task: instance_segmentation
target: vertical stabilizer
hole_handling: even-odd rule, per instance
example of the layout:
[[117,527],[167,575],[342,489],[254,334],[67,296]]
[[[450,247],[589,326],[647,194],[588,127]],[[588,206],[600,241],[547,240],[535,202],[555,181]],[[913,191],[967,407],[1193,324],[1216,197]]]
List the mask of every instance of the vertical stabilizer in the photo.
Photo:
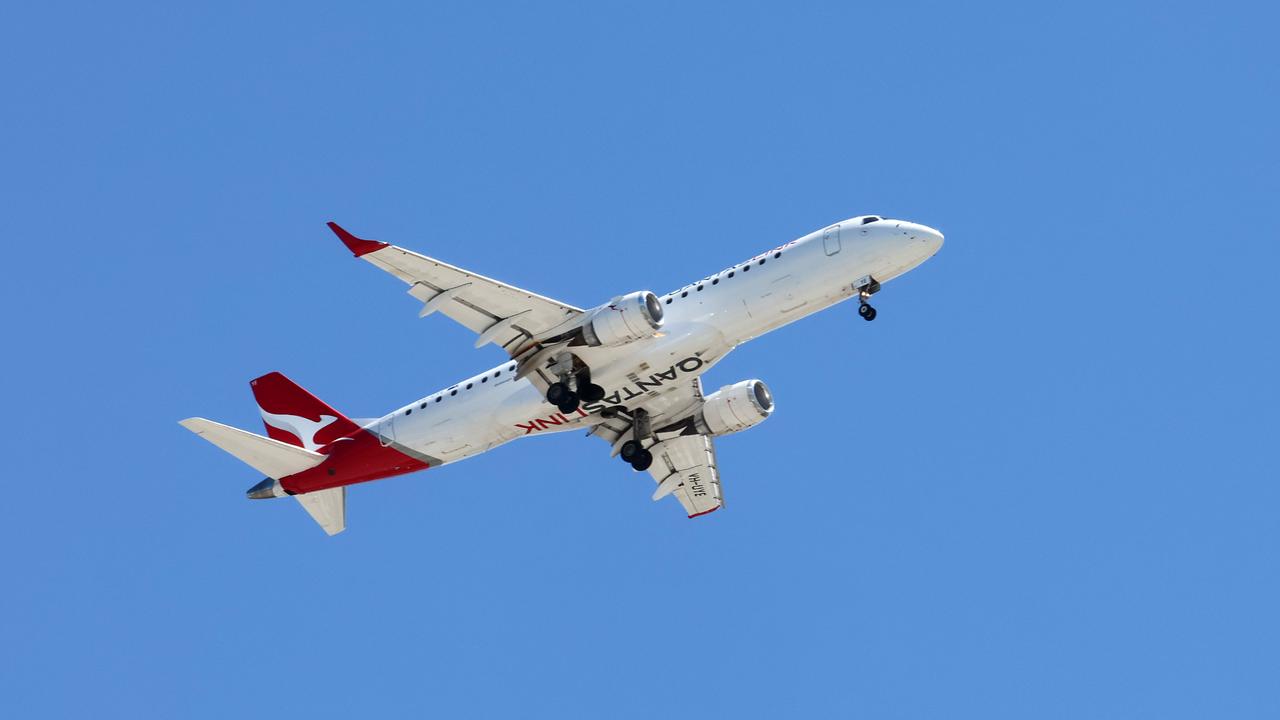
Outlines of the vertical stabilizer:
[[275,440],[313,451],[358,430],[358,426],[344,415],[323,402],[279,372],[273,372],[251,381],[251,386],[269,437]]

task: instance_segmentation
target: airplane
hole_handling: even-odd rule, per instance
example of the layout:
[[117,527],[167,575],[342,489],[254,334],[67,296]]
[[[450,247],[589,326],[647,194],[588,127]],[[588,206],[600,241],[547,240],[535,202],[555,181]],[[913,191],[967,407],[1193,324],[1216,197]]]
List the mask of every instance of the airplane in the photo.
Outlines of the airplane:
[[858,316],[872,322],[878,313],[868,301],[883,284],[917,267],[941,249],[944,234],[922,224],[865,214],[835,223],[660,296],[646,290],[620,295],[596,307],[583,309],[494,280],[385,242],[359,238],[331,221],[328,226],[353,254],[409,285],[408,294],[422,303],[418,316],[440,314],[476,332],[475,348],[495,344],[507,354],[507,361],[374,419],[350,419],[276,371],[250,381],[267,432],[264,436],[194,416],[179,423],[267,477],[246,491],[250,500],[294,496],[328,535],[346,528],[346,487],[445,465],[486,452],[515,439],[585,429],[637,472],[649,472],[656,484],[653,501],[674,495],[690,518],[706,515],[724,506],[714,438],[750,429],[775,412],[774,397],[763,381],[749,378],[706,394],[700,377],[740,344],[848,299],[858,298]]

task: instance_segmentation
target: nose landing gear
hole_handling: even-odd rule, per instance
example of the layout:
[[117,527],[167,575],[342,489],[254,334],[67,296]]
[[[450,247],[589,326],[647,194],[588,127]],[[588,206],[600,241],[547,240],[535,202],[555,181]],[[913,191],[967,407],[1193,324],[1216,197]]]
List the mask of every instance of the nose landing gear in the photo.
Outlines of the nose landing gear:
[[875,319],[877,315],[876,309],[868,303],[869,297],[879,291],[881,287],[881,283],[873,277],[869,275],[861,278],[854,284],[854,288],[858,293],[859,303],[858,314],[866,321],[871,321]]

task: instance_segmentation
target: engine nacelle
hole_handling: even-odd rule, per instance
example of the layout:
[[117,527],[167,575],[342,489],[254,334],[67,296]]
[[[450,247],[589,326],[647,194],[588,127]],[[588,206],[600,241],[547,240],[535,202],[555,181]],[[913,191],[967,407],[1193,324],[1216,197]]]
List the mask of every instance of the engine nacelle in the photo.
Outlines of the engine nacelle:
[[663,307],[655,294],[649,291],[638,291],[620,297],[592,311],[589,320],[582,326],[583,342],[592,347],[621,345],[656,335],[663,325],[664,317]]
[[704,404],[697,418],[697,428],[700,432],[716,436],[732,434],[759,424],[771,415],[775,407],[771,392],[761,380],[752,379],[739,382],[722,388],[704,399]]

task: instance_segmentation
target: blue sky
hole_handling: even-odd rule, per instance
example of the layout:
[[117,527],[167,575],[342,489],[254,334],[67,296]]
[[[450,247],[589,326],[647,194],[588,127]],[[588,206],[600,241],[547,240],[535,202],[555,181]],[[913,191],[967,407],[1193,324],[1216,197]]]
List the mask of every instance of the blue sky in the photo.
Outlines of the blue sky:
[[[1263,3],[894,4],[454,4],[26,4],[1,9],[4,103],[0,184],[8,261],[3,265],[6,518],[0,526],[7,590],[1,594],[0,710],[13,717],[226,717],[230,716],[1092,718],[1280,716],[1280,594],[1276,470],[1277,58],[1274,7]],[[741,348],[706,377],[712,387],[756,376],[771,384],[780,409],[765,425],[719,443],[727,509],[694,522],[650,496],[652,485],[576,434],[514,444],[465,463],[353,489],[347,534],[327,540],[294,503],[248,503],[242,494],[259,476],[175,425],[192,414],[258,430],[248,379],[279,369],[351,416],[376,415],[501,360],[443,318],[420,319],[401,285],[348,256],[323,225],[328,220],[584,307],[641,287],[662,292],[842,218],[868,212],[921,221],[948,234],[942,253],[880,294],[875,324],[843,305]]]

